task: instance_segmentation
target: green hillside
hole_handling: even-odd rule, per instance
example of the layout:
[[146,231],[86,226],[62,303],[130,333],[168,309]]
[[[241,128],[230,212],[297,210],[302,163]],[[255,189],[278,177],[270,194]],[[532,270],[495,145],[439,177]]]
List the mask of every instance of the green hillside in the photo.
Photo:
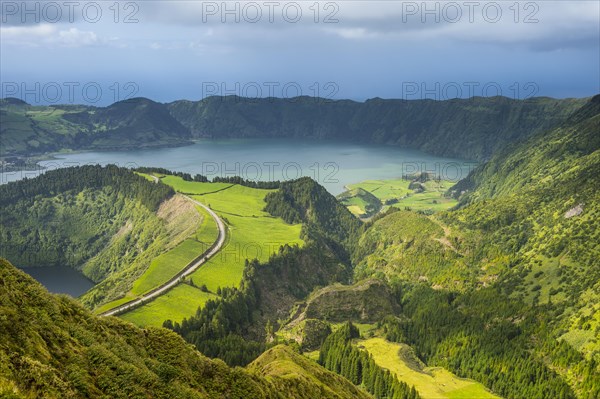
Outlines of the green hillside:
[[248,100],[234,96],[221,97],[210,97],[200,101],[176,101],[167,105],[172,115],[192,132],[193,137],[227,138],[232,137],[283,137],[348,140],[370,143],[383,143],[417,148],[433,154],[468,159],[485,159],[508,142],[514,141],[559,125],[574,111],[583,105],[588,99],[569,99],[559,100],[541,97],[524,100],[515,100],[504,97],[457,99],[444,101],[422,100],[371,99],[364,102],[345,100],[330,100],[301,97],[292,100],[271,98]]
[[[187,193],[194,199],[209,206],[227,223],[227,241],[221,253],[212,258],[190,276],[189,281],[178,285],[166,295],[123,315],[125,319],[142,326],[148,325],[161,326],[166,319],[181,322],[183,318],[193,316],[199,306],[204,305],[207,300],[218,298],[217,292],[224,288],[239,287],[247,260],[258,259],[265,262],[284,245],[302,245],[300,234],[301,228],[299,224],[289,225],[279,218],[274,218],[263,210],[265,203],[264,199],[272,190],[258,189],[235,184],[199,182],[187,181],[180,177],[171,175],[161,176],[161,182],[179,191]],[[158,258],[156,268],[165,269],[161,264],[174,267],[186,263],[175,262],[170,258],[162,262]],[[142,292],[142,287],[148,284],[147,277],[143,276],[134,286],[133,294]],[[195,257],[207,247],[198,243],[200,248],[189,253],[189,257]]]
[[426,173],[413,176],[407,176],[403,179],[387,180],[369,180],[347,186],[348,190],[337,197],[352,213],[361,218],[367,219],[380,212],[384,212],[391,207],[399,209],[407,209],[429,214],[454,207],[457,203],[456,199],[447,193],[448,189],[453,186],[456,182],[438,179]]
[[115,318],[97,318],[67,297],[51,295],[31,278],[4,260],[0,259],[0,391],[2,398],[80,398],[87,397],[140,398],[144,397],[163,398],[183,397],[188,398],[307,398],[369,398],[370,396],[343,379],[284,347],[273,348],[254,363],[249,369],[229,368],[223,362],[211,360],[203,356],[174,333],[158,328],[141,329]]
[[2,143],[0,156],[42,154],[67,149],[121,149],[185,144],[189,142],[190,136],[189,131],[173,118],[164,105],[142,98],[136,98],[115,103],[107,107],[73,106],[66,105],[46,106],[32,106],[14,99],[0,99],[0,142]]
[[114,167],[85,166],[50,171],[34,179],[11,183],[0,186],[1,201],[0,216],[1,231],[0,236],[2,256],[24,267],[40,267],[69,266],[77,269],[98,284],[80,298],[83,304],[91,309],[122,296],[133,287],[134,282],[144,274],[156,257],[176,247],[197,230],[203,216],[189,202],[177,195],[168,186],[159,186],[125,169]]
[[[159,328],[140,329],[117,318],[96,319],[68,298],[51,296],[22,273],[2,262],[0,390],[20,392],[26,397],[78,397],[83,396],[132,397],[367,397],[413,399],[421,397],[535,399],[597,399],[600,394],[600,208],[600,134],[600,95],[586,101],[538,99],[522,102],[503,99],[475,99],[474,122],[496,122],[494,138],[520,139],[501,149],[473,139],[468,151],[480,152],[483,147],[496,154],[455,185],[418,175],[401,181],[365,181],[338,200],[309,177],[285,182],[249,182],[237,177],[207,181],[206,177],[145,167],[136,173],[111,166],[71,168],[46,173],[35,179],[0,186],[1,232],[7,256],[31,267],[42,258],[50,265],[67,263],[102,282],[80,299],[89,308],[128,292],[136,295],[163,280],[193,253],[197,242],[210,242],[215,232],[206,224],[208,217],[183,198],[185,194],[211,207],[228,225],[228,241],[223,250],[170,292],[122,316],[143,326],[162,325],[183,337]],[[248,122],[243,106],[259,111],[264,104],[230,104],[205,100],[206,116],[236,111],[238,117],[207,126],[215,129]],[[366,105],[409,107],[419,119],[418,103],[425,107],[434,126],[439,112],[468,104],[464,101],[404,103],[371,100]],[[430,191],[456,206],[449,210],[399,206],[406,194],[421,195]],[[360,221],[347,207],[376,206],[383,208],[367,221]],[[392,116],[371,111],[383,121],[407,127]],[[334,102],[338,117],[355,102]],[[14,101],[2,104],[7,110],[29,106]],[[448,132],[458,126],[451,115],[446,115]],[[255,124],[277,123],[283,112]],[[297,109],[305,111],[313,106],[301,101]],[[188,113],[200,105],[186,102]],[[204,359],[188,343],[204,355],[224,361]],[[524,127],[508,134],[514,123]],[[159,177],[158,185],[146,172]],[[192,134],[204,135],[203,127]]]
[[560,125],[575,111],[585,103],[587,99],[554,99],[542,97],[516,101],[505,97],[458,99],[444,101],[424,100],[385,100],[377,98],[361,102],[346,100],[334,101],[304,97],[289,99],[254,99],[250,101],[234,96],[210,97],[197,102],[182,100],[163,105],[144,98],[135,98],[118,102],[107,107],[69,106],[32,106],[15,99],[0,99],[0,111],[2,152],[0,156],[40,154],[65,149],[119,149],[187,144],[192,138],[259,138],[281,137],[342,140],[359,142],[388,144],[415,148],[437,155],[481,160],[488,158],[507,143],[524,138]]
[[414,354],[409,346],[401,344],[391,343],[382,338],[372,338],[365,340],[358,341],[356,345],[371,354],[377,364],[393,372],[399,379],[410,385],[414,385],[417,391],[423,399],[499,399],[499,397],[486,390],[482,385],[471,380],[462,379],[442,368],[430,368],[425,366]]
[[461,191],[470,186],[462,195],[463,209],[446,216],[459,227],[488,237],[488,246],[513,256],[513,274],[507,277],[507,292],[531,304],[550,303],[560,307],[560,323],[565,339],[588,355],[600,356],[600,317],[597,293],[600,289],[600,175],[600,136],[597,131],[600,121],[600,96],[596,96],[566,123],[546,135],[534,137],[512,151],[506,150],[473,173],[466,182],[459,184],[457,188]]
[[[419,357],[430,365],[447,367],[458,375],[475,379],[503,397],[564,397],[596,398],[600,391],[599,296],[600,249],[598,236],[600,171],[600,96],[596,96],[559,127],[506,148],[448,191],[460,199],[460,209],[427,216],[406,212],[393,212],[377,218],[363,234],[354,253],[356,277],[379,276],[390,282],[398,294],[402,309],[396,320],[385,322],[386,338],[414,346]],[[547,376],[531,378],[538,385],[528,386],[522,383],[524,376],[536,369]],[[514,371],[502,377],[500,370],[507,367]]]

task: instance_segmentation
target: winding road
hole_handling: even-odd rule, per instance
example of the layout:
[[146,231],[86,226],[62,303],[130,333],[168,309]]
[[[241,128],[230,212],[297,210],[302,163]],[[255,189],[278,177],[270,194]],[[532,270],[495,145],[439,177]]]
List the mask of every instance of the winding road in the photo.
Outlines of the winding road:
[[[185,195],[184,196],[186,199],[203,208],[209,213],[216,223],[219,231],[217,239],[213,245],[206,251],[186,266],[178,273],[165,283],[155,288],[138,298],[99,314],[101,316],[114,316],[123,313],[159,296],[163,294],[181,282],[181,279],[191,274],[218,252],[225,243],[226,235],[226,226],[216,213],[207,206]],[[159,178],[152,176],[157,184]]]

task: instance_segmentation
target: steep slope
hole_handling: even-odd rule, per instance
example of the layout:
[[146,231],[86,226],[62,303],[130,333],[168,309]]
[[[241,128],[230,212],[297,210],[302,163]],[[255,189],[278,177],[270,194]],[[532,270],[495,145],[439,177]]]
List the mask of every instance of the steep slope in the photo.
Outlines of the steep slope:
[[322,186],[310,178],[304,177],[296,180],[283,182],[279,190],[269,194],[265,198],[265,210],[274,216],[280,217],[288,223],[303,223],[303,235],[315,241],[325,243],[343,261],[349,261],[349,255],[360,233],[362,226],[360,222]]
[[480,272],[464,246],[460,245],[463,237],[455,232],[451,235],[436,219],[412,211],[396,211],[392,210],[389,214],[375,221],[366,233],[362,235],[354,251],[355,269],[355,278],[360,279],[371,276],[376,276],[392,281],[399,279],[413,281],[425,281],[436,287],[460,290],[475,286],[479,282],[483,281],[485,274]]
[[[451,189],[461,200],[460,209],[428,217],[400,212],[384,215],[371,224],[360,239],[355,255],[357,276],[384,275],[395,288],[403,308],[399,318],[388,321],[384,329],[389,340],[412,344],[421,358],[429,363],[446,367],[463,377],[477,379],[495,392],[508,397],[532,397],[596,398],[600,392],[600,236],[600,174],[600,96],[595,96],[560,126],[509,146]],[[507,367],[513,370],[506,375],[501,370]]]
[[217,292],[222,298],[209,301],[192,316],[177,324],[169,320],[163,324],[177,332],[207,355],[221,358],[231,365],[246,365],[264,351],[266,342],[270,342],[281,321],[287,318],[295,303],[303,299],[315,289],[336,282],[348,282],[351,276],[349,250],[361,227],[361,222],[352,216],[349,211],[321,186],[309,178],[303,178],[282,183],[280,189],[265,196],[265,210],[275,216],[281,217],[288,223],[302,223],[302,237],[305,243],[302,247],[284,245],[266,261],[250,260],[246,262],[243,279],[238,290],[226,288]]
[[247,99],[234,96],[222,97],[210,97],[200,101],[178,101],[168,104],[171,114],[190,130],[195,137],[287,137],[321,139],[340,139],[374,143],[383,143],[413,147],[439,155],[460,157],[470,159],[485,159],[507,143],[556,126],[561,123],[574,111],[583,105],[587,100],[538,98],[523,100],[514,100],[504,97],[457,99],[444,101],[424,100],[386,100],[375,98],[362,103],[346,100],[336,101],[306,97],[287,99]]
[[350,286],[346,285],[336,284],[325,287],[314,292],[304,301],[298,304],[295,317],[286,327],[291,327],[306,319],[317,319],[336,322],[352,321],[366,323],[374,323],[382,319],[387,315],[396,313],[399,308],[391,294],[387,285],[377,279],[369,279]]
[[190,137],[189,131],[172,117],[164,105],[144,98],[134,98],[115,103],[105,108],[99,108],[92,112],[70,113],[63,116],[67,121],[88,127],[88,130],[92,133],[89,141],[86,146],[97,149],[111,149],[134,148],[185,144]]
[[371,397],[345,380],[283,347],[274,348],[247,370],[228,368],[223,362],[210,360],[199,353],[175,334],[164,329],[141,329],[115,318],[97,318],[66,297],[49,295],[39,284],[4,260],[0,260],[0,396],[10,398],[72,398],[95,397],[125,398],[140,397],[167,398],[179,397],[194,398],[313,398],[317,396],[327,398],[367,398]]
[[[600,177],[600,96],[596,96],[564,124],[548,134],[535,136],[511,151],[506,150],[478,169],[465,181],[459,183],[454,190],[463,193],[463,209],[447,215],[447,221],[486,236],[489,243],[508,253],[517,254],[513,263],[520,266],[510,286],[512,293],[532,303],[555,302],[584,311],[586,317],[596,321],[592,324],[600,325],[598,298],[592,293],[600,291]],[[582,343],[580,335],[577,347],[585,346],[598,338],[598,331],[590,327]],[[565,316],[571,312],[565,309]],[[596,342],[596,350],[600,350]]]
[[287,393],[295,391],[294,386],[300,379],[311,383],[305,385],[311,389],[306,393],[306,397],[317,398],[351,398],[360,399],[373,397],[366,392],[350,383],[345,379],[324,369],[315,363],[294,352],[290,348],[283,345],[279,345],[267,351],[248,366],[249,371],[264,377],[276,386],[279,392]]
[[2,156],[39,154],[62,149],[116,149],[187,144],[191,138],[206,137],[218,138],[281,137],[346,140],[368,143],[383,143],[416,148],[438,155],[483,160],[508,143],[557,126],[583,105],[588,99],[565,99],[535,98],[524,100],[514,100],[503,97],[457,99],[444,101],[424,100],[385,100],[377,98],[360,103],[348,100],[329,100],[304,97],[289,99],[247,99],[234,96],[222,97],[210,97],[197,102],[182,100],[163,105],[140,97],[119,102],[107,107],[71,106],[32,106],[15,99],[0,100],[0,109]]
[[[548,132],[538,134],[525,141],[504,150],[450,190],[461,199],[461,209],[439,214],[438,218],[406,213],[394,213],[376,221],[361,238],[355,254],[359,272],[384,272],[389,279],[393,275],[414,280],[422,275],[433,283],[448,287],[453,278],[463,283],[499,279],[507,284],[510,292],[529,303],[563,302],[570,307],[578,303],[582,295],[588,297],[599,289],[600,274],[600,191],[600,133],[600,96],[596,96],[560,126]],[[596,310],[586,316],[596,319]]]
[[68,266],[80,270],[89,278],[98,284],[81,298],[83,303],[91,308],[115,298],[128,291],[133,283],[148,267],[153,258],[186,238],[197,226],[200,217],[194,207],[174,194],[173,190],[166,186],[154,184],[126,169],[113,166],[85,166],[53,170],[34,178],[0,186],[0,227],[1,255],[24,267],[41,267]]
[[0,135],[1,151],[0,156],[40,154],[65,149],[121,149],[184,144],[189,143],[190,135],[188,130],[172,117],[164,105],[142,98],[135,98],[115,103],[108,107],[95,107],[75,105],[33,106],[15,99],[4,99],[0,101]]

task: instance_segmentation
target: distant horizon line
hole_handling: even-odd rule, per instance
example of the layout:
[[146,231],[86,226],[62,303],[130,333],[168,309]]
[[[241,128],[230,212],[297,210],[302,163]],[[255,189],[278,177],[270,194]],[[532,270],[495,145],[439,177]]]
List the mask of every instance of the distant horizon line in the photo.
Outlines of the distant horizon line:
[[6,97],[0,98],[0,102],[4,102],[17,101],[25,105],[34,106],[44,106],[48,107],[57,106],[82,106],[102,108],[106,108],[119,103],[134,102],[142,100],[165,105],[183,101],[188,102],[196,103],[211,99],[231,99],[238,98],[242,101],[248,102],[277,101],[286,101],[292,104],[299,100],[312,99],[313,101],[326,103],[343,102],[351,102],[361,104],[373,101],[401,101],[410,102],[429,101],[438,102],[461,101],[470,101],[480,99],[506,99],[512,101],[526,101],[546,99],[553,100],[567,100],[580,99],[578,100],[591,99],[600,93],[594,95],[582,97],[568,97],[560,98],[548,96],[536,96],[525,98],[514,98],[507,96],[500,95],[492,96],[482,96],[460,97],[444,99],[424,98],[412,98],[414,99],[373,97],[361,101],[347,98],[337,98],[335,99],[323,97],[305,95],[290,97],[277,97],[273,96],[263,97],[245,97],[234,94],[226,95],[212,95],[196,100],[192,100],[184,98],[165,102],[156,101],[148,97],[139,96],[116,101],[107,105],[97,105],[86,103],[61,103],[39,104],[32,104],[18,97]]

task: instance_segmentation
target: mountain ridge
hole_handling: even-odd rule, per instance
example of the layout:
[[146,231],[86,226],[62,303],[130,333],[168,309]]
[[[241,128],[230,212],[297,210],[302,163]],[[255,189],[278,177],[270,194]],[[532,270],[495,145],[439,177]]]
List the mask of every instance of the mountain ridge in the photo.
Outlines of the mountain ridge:
[[332,100],[305,96],[286,99],[273,97],[256,99],[233,96],[212,96],[198,101],[184,100],[162,103],[141,97],[120,101],[105,107],[94,107],[79,105],[34,106],[11,99],[0,99],[0,116],[3,126],[0,135],[3,149],[0,156],[41,154],[66,149],[125,149],[139,147],[185,145],[198,138],[267,138],[274,137],[342,140],[363,143],[395,145],[418,149],[436,155],[481,160],[487,159],[506,144],[558,126],[577,110],[588,102],[589,98],[554,99],[547,97],[538,97],[522,100],[499,97],[477,97],[445,100],[419,99],[414,100],[373,98],[362,102],[351,100]]

